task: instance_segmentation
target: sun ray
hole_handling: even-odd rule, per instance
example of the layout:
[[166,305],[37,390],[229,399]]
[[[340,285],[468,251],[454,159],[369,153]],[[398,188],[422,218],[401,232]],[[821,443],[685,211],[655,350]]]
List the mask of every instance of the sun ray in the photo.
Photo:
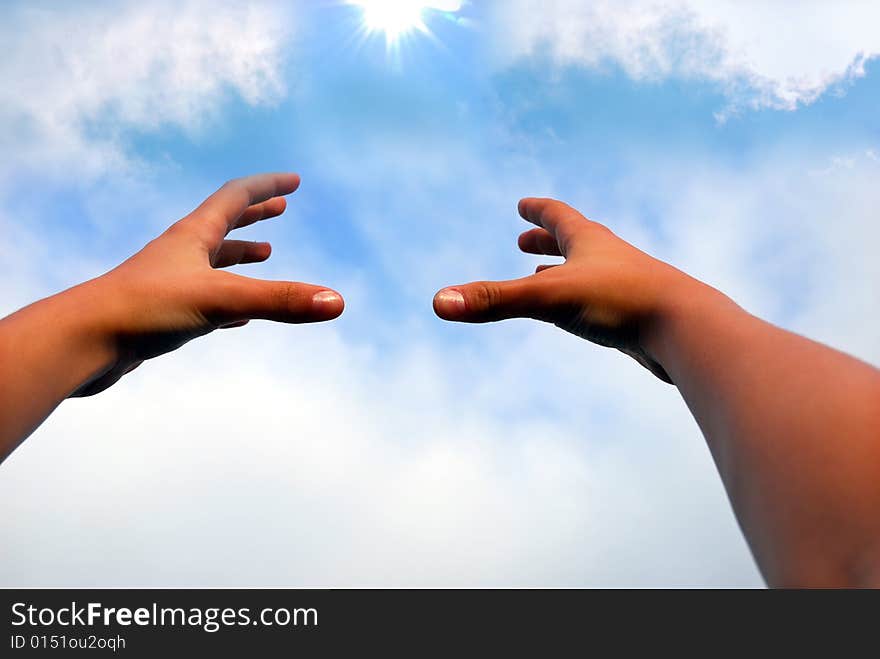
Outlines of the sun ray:
[[356,5],[361,9],[363,26],[367,34],[383,33],[388,51],[394,51],[401,41],[409,35],[416,32],[431,35],[425,20],[426,13],[432,10],[449,13],[458,11],[462,5],[462,0],[434,0],[425,2],[414,0],[349,0],[349,4]]

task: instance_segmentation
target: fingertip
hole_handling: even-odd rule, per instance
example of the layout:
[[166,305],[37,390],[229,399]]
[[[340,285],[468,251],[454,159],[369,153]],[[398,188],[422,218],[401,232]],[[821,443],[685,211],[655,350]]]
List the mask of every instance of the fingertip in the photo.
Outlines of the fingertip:
[[255,246],[257,252],[256,256],[261,260],[267,260],[271,255],[272,251],[272,247],[270,243],[265,241],[256,243]]
[[301,178],[299,174],[292,172],[281,174],[284,178],[282,185],[282,190],[278,194],[290,194],[297,190],[301,183]]
[[261,241],[257,241],[250,243],[242,243],[242,252],[240,256],[229,262],[218,262],[214,267],[224,267],[231,265],[258,263],[266,261],[270,256],[272,252],[272,248],[270,243]]
[[435,294],[433,301],[433,306],[436,314],[441,318],[447,320],[454,320],[462,317],[466,311],[466,304],[464,296],[460,291],[454,288],[444,288]]
[[344,309],[344,299],[338,292],[327,289],[316,293],[312,298],[312,305],[313,309],[317,314],[320,320],[331,320],[341,315]]

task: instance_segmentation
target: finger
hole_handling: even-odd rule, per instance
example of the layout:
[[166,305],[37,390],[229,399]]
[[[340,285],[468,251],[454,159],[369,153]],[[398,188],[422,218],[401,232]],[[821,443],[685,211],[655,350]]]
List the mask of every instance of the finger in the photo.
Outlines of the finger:
[[285,197],[275,197],[264,202],[248,207],[235,224],[236,229],[244,227],[259,221],[276,217],[284,213],[287,207],[287,203]]
[[436,294],[433,301],[435,313],[443,319],[464,322],[488,322],[517,317],[543,317],[547,288],[534,275],[516,280],[475,282],[443,289]]
[[572,240],[585,229],[593,225],[600,226],[590,221],[579,212],[563,202],[546,198],[525,198],[519,201],[518,208],[519,214],[526,220],[547,230],[555,238],[561,252],[564,256],[572,245]]
[[250,322],[248,319],[233,322],[222,325],[220,325],[218,329],[229,329],[238,328],[246,325]]
[[262,262],[268,259],[271,254],[271,245],[267,242],[257,242],[234,240],[224,240],[220,247],[211,259],[213,267],[222,268],[237,264]]
[[535,274],[543,272],[562,265],[563,264],[539,264],[535,270]]
[[140,366],[143,364],[143,360],[138,360],[129,366],[124,372],[124,374],[128,374],[135,370]]
[[295,282],[273,281],[250,278],[223,272],[222,278],[209,303],[208,316],[223,325],[246,319],[263,319],[288,323],[303,323],[330,320],[340,315],[344,308],[344,301],[340,294],[325,287]]
[[557,256],[563,256],[556,239],[552,234],[545,229],[541,228],[536,228],[525,232],[520,235],[518,239],[518,247],[525,253]]
[[219,243],[227,233],[235,227],[237,222],[249,207],[263,202],[275,197],[292,193],[298,187],[300,180],[298,175],[290,173],[274,173],[250,176],[229,181],[203,202],[185,221],[204,227],[206,237],[212,245]]

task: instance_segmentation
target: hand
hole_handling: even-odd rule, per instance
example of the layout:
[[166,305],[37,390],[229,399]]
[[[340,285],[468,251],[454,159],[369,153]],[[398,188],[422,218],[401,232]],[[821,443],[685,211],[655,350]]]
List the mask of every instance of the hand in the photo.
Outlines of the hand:
[[526,253],[566,257],[562,265],[539,265],[534,275],[510,281],[484,281],[444,288],[434,296],[434,309],[440,318],[463,322],[488,322],[511,318],[524,317],[550,322],[567,331],[600,345],[616,348],[632,357],[662,380],[672,383],[668,374],[647,348],[649,335],[682,288],[700,283],[674,268],[653,258],[619,238],[603,225],[591,221],[566,204],[552,199],[526,198],[519,202],[519,213],[523,218],[539,227],[519,235],[519,248]]
[[268,243],[225,239],[230,231],[282,214],[287,206],[284,196],[293,192],[300,183],[296,174],[265,174],[229,181],[199,207],[114,270],[81,286],[92,301],[106,310],[104,328],[116,359],[107,371],[78,389],[74,396],[92,395],[105,389],[145,360],[176,349],[188,341],[219,328],[241,327],[251,319],[265,319],[289,323],[299,323],[329,320],[342,314],[344,303],[339,293],[323,287],[300,283],[254,279],[219,270],[232,265],[265,261],[272,251]]

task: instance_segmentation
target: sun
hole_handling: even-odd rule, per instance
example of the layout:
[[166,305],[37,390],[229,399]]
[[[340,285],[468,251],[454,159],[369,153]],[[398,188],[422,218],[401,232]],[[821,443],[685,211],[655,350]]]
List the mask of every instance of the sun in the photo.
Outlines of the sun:
[[425,8],[425,3],[417,2],[410,0],[358,0],[355,4],[360,5],[362,9],[364,26],[370,32],[384,32],[387,41],[392,43],[397,41],[401,36],[414,30],[425,30],[422,14]]
[[462,0],[436,0],[425,2],[414,0],[350,0],[350,4],[358,5],[361,9],[364,28],[369,33],[383,32],[385,36],[386,44],[392,48],[403,36],[415,31],[430,33],[424,21],[425,13],[430,10],[445,12],[452,12],[457,11],[461,8]]

